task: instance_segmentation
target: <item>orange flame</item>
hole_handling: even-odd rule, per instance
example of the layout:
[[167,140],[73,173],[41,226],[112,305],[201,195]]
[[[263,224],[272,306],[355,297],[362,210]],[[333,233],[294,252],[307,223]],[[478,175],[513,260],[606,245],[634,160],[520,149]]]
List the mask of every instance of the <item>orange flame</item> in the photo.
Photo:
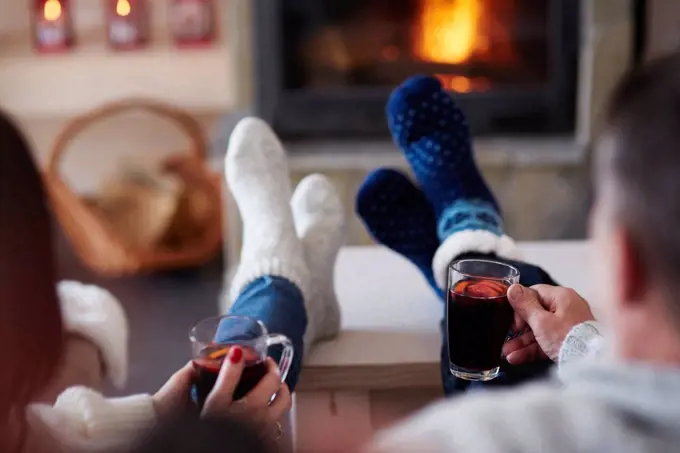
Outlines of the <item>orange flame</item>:
[[57,21],[61,17],[62,13],[62,7],[61,3],[57,0],[49,0],[45,2],[43,9],[43,13],[45,20],[50,21]]
[[491,84],[489,79],[482,77],[476,77],[472,78],[464,76],[449,74],[436,74],[435,76],[439,79],[443,87],[447,90],[459,93],[478,92],[483,92],[488,90]]
[[122,17],[127,17],[131,12],[131,4],[129,0],[118,0],[116,6],[116,14]]
[[467,61],[475,50],[482,13],[482,5],[480,0],[421,0],[422,10],[417,27],[414,49],[416,56],[424,61],[447,64],[455,64]]

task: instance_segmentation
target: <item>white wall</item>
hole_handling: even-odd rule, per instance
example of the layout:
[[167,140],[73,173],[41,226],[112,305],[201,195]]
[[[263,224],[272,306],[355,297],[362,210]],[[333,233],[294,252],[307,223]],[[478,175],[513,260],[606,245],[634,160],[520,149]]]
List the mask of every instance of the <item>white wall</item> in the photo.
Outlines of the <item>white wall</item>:
[[[117,53],[109,50],[105,38],[104,0],[80,0],[73,2],[77,45],[71,53],[60,55],[35,55],[31,49],[29,1],[5,1],[0,8],[0,106],[18,120],[34,147],[39,161],[44,162],[54,139],[69,119],[103,103],[127,97],[146,97],[167,102],[191,110],[209,133],[219,117],[250,102],[250,62],[248,51],[249,0],[217,0],[219,15],[218,41],[208,48],[192,50],[175,50],[171,44],[167,26],[167,0],[149,0],[152,10],[152,39],[148,48],[134,52]],[[140,115],[125,115],[100,124],[75,141],[64,162],[64,173],[79,191],[90,191],[121,166],[130,162],[149,164],[157,162],[159,155],[184,149],[186,141],[181,134],[163,121]]]

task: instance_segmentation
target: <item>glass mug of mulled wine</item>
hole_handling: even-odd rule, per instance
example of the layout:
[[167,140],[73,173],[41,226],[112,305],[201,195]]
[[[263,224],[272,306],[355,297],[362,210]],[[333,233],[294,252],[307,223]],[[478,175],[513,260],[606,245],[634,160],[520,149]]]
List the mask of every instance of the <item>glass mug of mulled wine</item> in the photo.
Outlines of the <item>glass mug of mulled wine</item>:
[[472,381],[487,381],[498,377],[502,356],[502,348],[512,324],[514,312],[508,301],[507,292],[511,285],[519,282],[520,273],[516,268],[499,262],[477,259],[466,259],[452,263],[448,269],[447,304],[446,321],[450,371],[455,377]]
[[294,352],[291,340],[282,334],[270,334],[263,323],[250,317],[229,315],[227,316],[207,318],[199,322],[191,328],[189,336],[193,348],[192,360],[195,371],[194,386],[194,399],[201,409],[217,380],[222,363],[228,356],[231,348],[237,346],[242,349],[245,367],[233,395],[233,400],[239,400],[249,393],[267,373],[267,354],[270,346],[280,345],[283,349],[278,365],[282,382],[285,380],[291,365]]

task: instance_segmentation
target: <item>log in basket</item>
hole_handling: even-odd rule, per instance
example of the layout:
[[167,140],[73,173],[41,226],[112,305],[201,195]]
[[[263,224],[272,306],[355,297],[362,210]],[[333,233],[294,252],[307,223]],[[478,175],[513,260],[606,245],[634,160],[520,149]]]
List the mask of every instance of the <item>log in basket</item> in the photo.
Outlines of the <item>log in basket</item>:
[[[127,100],[109,104],[78,117],[69,122],[59,135],[53,145],[43,177],[53,211],[63,230],[76,253],[86,265],[99,274],[107,276],[119,276],[198,266],[214,258],[220,252],[222,236],[222,218],[221,187],[219,176],[208,169],[206,162],[206,140],[201,127],[195,119],[185,111],[159,102],[144,100]],[[175,241],[172,246],[142,246],[133,243],[124,237],[114,228],[109,220],[84,197],[77,194],[66,184],[59,171],[62,158],[68,146],[75,137],[95,123],[110,117],[136,110],[146,112],[169,120],[190,138],[191,146],[189,153],[168,157],[162,163],[162,169],[180,180],[187,191],[192,194],[183,200],[183,208],[194,222],[192,235],[179,242]]]

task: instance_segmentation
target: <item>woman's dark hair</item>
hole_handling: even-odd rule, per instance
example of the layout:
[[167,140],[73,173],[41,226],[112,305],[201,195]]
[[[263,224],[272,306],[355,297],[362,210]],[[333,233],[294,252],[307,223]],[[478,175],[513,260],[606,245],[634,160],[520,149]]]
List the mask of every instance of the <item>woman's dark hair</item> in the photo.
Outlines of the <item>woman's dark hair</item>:
[[266,441],[256,428],[242,419],[232,418],[207,418],[201,419],[194,415],[186,415],[186,416],[158,425],[154,430],[143,437],[132,451],[134,453],[221,453],[225,452],[234,453],[275,453],[279,451],[272,443]]
[[18,129],[6,115],[0,112],[0,364],[0,426],[5,426],[5,419],[13,408],[20,410],[42,391],[54,374],[61,358],[63,339],[61,314],[56,291],[55,263],[53,253],[51,218],[47,209],[47,203],[40,176],[24,138]]

